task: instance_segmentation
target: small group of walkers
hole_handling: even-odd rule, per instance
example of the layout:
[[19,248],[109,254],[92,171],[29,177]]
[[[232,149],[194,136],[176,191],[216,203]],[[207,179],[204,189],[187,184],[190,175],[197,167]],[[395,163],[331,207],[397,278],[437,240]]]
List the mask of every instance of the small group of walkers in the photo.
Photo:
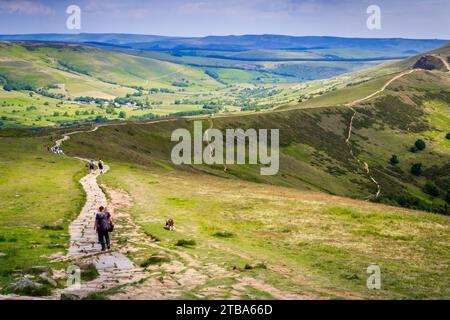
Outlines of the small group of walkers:
[[111,214],[107,211],[105,207],[101,206],[99,208],[99,212],[97,212],[95,218],[94,229],[97,233],[99,242],[101,246],[101,250],[104,251],[111,248],[110,238],[109,233],[114,230],[114,226]]
[[[103,174],[104,170],[104,164],[102,160],[100,158],[97,163],[98,169],[100,170],[100,174]],[[89,163],[89,168],[91,173],[93,173],[95,172],[95,168],[96,166],[94,160],[90,160]]]

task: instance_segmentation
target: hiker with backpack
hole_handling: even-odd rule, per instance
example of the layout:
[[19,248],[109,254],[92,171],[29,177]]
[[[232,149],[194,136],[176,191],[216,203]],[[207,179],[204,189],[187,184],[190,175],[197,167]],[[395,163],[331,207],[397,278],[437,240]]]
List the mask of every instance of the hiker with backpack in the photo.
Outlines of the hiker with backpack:
[[98,235],[99,242],[103,251],[110,248],[110,241],[109,232],[113,231],[114,226],[113,223],[112,218],[109,212],[107,212],[103,206],[101,206],[98,213],[96,214],[94,228],[97,231]]
[[103,162],[100,158],[98,162],[98,167],[100,171],[100,174],[103,174],[104,167]]
[[92,174],[93,173],[94,173],[95,168],[95,164],[93,160],[90,160],[89,164],[89,168]]

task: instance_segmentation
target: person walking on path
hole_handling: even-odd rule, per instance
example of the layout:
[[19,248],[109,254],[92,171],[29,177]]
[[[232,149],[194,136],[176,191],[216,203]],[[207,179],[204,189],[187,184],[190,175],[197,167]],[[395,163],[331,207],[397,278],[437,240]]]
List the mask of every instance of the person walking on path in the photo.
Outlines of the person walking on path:
[[103,174],[104,166],[104,165],[101,159],[99,159],[98,163],[98,167],[100,171],[100,174]]
[[102,249],[100,250],[105,251],[107,246],[108,249],[110,249],[110,241],[109,232],[112,231],[113,225],[112,218],[109,212],[106,212],[105,208],[102,205],[99,209],[99,211],[96,215],[95,219],[94,230],[96,230],[98,234],[99,243],[100,243]]
[[90,160],[89,164],[89,168],[92,174],[93,173],[94,173],[95,168],[95,164],[93,160]]

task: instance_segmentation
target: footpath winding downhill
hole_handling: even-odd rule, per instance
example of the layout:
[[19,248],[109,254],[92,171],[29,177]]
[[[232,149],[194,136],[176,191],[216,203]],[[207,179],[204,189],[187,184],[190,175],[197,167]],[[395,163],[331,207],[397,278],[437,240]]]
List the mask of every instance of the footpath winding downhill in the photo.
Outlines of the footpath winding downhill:
[[[214,123],[212,118],[209,118],[210,125],[208,129],[208,130],[205,131],[205,135],[206,141],[210,141],[209,132],[210,129],[211,131],[214,127]],[[207,146],[209,149],[212,158],[214,156],[214,152],[212,148],[211,144],[207,144]],[[223,161],[223,171],[226,172],[227,172],[227,168],[226,161]],[[242,139],[239,137],[238,135],[238,139]]]
[[376,193],[369,196],[368,199],[374,198],[378,198],[381,193],[381,187],[377,180],[373,177],[371,173],[370,168],[367,162],[361,160],[354,154],[352,146],[351,141],[353,130],[353,123],[357,113],[355,106],[374,97],[383,92],[394,82],[402,78],[403,77],[418,71],[421,69],[413,69],[401,73],[395,76],[385,83],[382,88],[371,94],[365,97],[358,99],[346,104],[345,106],[352,110],[353,114],[350,120],[346,142],[348,146],[351,157],[355,159],[358,163],[358,164],[362,165],[366,173],[369,178],[375,185],[377,189]]
[[[97,234],[94,228],[95,214],[100,206],[107,207],[107,197],[97,183],[97,178],[101,173],[97,169],[94,173],[90,173],[82,178],[80,182],[86,194],[86,201],[78,217],[69,225],[70,243],[67,255],[65,258],[75,262],[90,259],[95,266],[99,274],[98,278],[86,283],[81,283],[80,288],[68,288],[54,294],[59,295],[62,293],[67,293],[82,297],[95,292],[108,289],[122,285],[136,282],[140,280],[144,277],[144,272],[140,269],[135,267],[133,263],[123,253],[112,250],[101,252]],[[94,132],[102,125],[98,125],[91,130],[83,131],[76,131],[66,134],[60,139],[56,141],[55,146],[61,147],[63,142],[69,140],[70,136],[79,133]],[[73,158],[87,162],[90,160],[78,157]],[[106,164],[104,170],[104,174],[110,169]]]
[[[350,141],[352,137],[353,129],[353,125],[354,119],[357,115],[357,111],[354,107],[361,103],[366,101],[378,95],[383,92],[394,82],[406,76],[416,72],[425,71],[422,69],[412,69],[403,72],[395,76],[385,83],[382,88],[367,96],[353,101],[349,103],[345,104],[345,106],[352,110],[353,114],[350,120],[346,142],[348,146],[351,157],[355,159],[358,163],[362,165],[366,173],[370,179],[375,185],[378,191],[374,194],[369,196],[368,199],[373,198],[378,198],[381,193],[381,186],[377,181],[372,175],[368,163],[359,159],[353,152],[352,145]],[[450,73],[450,66],[448,62],[442,57],[435,54],[430,55],[441,60],[447,69]]]

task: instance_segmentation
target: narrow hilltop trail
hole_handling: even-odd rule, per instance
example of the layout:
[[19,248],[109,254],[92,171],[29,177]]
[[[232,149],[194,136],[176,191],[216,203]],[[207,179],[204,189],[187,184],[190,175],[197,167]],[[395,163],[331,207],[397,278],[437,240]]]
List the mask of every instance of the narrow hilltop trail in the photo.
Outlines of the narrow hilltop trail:
[[369,178],[375,185],[377,189],[376,193],[371,195],[366,198],[368,199],[375,198],[375,199],[379,197],[381,193],[381,187],[377,180],[373,177],[371,173],[370,168],[367,162],[361,160],[354,154],[351,142],[353,131],[353,123],[357,113],[355,106],[374,97],[383,92],[394,82],[406,76],[415,72],[422,71],[419,69],[413,69],[401,73],[395,76],[385,83],[382,88],[369,95],[365,97],[351,102],[345,105],[347,107],[353,112],[353,114],[350,120],[346,142],[348,146],[351,157],[355,159],[363,168]]
[[437,54],[433,54],[429,55],[432,56],[441,60],[445,66],[448,72],[450,72],[450,65],[448,61],[443,57]]
[[348,106],[353,112],[353,114],[350,120],[347,139],[346,140],[346,144],[348,145],[350,154],[352,158],[354,158],[358,163],[358,164],[362,165],[366,173],[369,177],[371,181],[375,184],[377,188],[377,192],[374,194],[369,196],[367,199],[376,198],[380,197],[381,191],[381,187],[380,185],[372,175],[371,176],[370,168],[367,162],[363,161],[362,161],[354,154],[350,140],[352,136],[353,127],[353,123],[354,119],[357,114],[357,112],[352,106],[348,105]]
[[357,105],[358,104],[370,99],[383,92],[394,82],[400,79],[405,76],[406,76],[415,72],[422,71],[422,69],[413,69],[401,73],[395,76],[385,83],[382,88],[369,95],[365,97],[346,104],[347,107],[352,107]]
[[[403,72],[395,76],[385,83],[382,88],[367,96],[363,98],[348,103],[344,105],[352,110],[353,114],[350,120],[346,142],[349,148],[349,151],[351,155],[358,163],[362,165],[366,173],[370,179],[377,187],[377,192],[374,194],[369,196],[368,199],[374,198],[378,198],[381,193],[381,187],[377,180],[373,177],[371,173],[370,168],[367,162],[359,160],[357,156],[354,154],[350,140],[352,136],[353,130],[353,123],[354,119],[357,113],[355,106],[374,97],[385,91],[392,83],[406,76],[416,72],[425,71],[422,69],[412,69]],[[438,55],[433,54],[432,56],[440,59],[444,64],[450,73],[450,66],[448,62],[442,57]]]

